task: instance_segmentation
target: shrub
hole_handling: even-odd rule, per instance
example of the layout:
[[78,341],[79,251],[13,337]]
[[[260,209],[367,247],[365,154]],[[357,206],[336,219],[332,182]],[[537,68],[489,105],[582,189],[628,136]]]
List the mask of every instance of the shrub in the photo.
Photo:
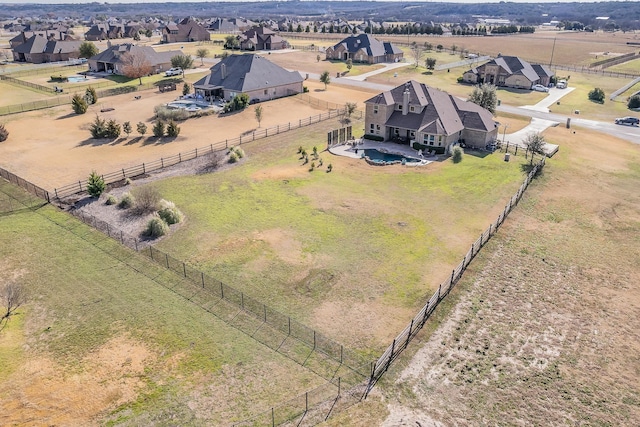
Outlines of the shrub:
[[179,135],[180,131],[180,127],[176,125],[176,124],[172,119],[168,124],[166,130],[167,136],[172,137],[176,137]]
[[9,133],[5,126],[2,124],[0,124],[0,143],[8,139]]
[[157,119],[164,120],[186,120],[194,114],[183,109],[177,108],[170,108],[164,105],[157,105],[154,109],[155,114]]
[[235,153],[237,155],[238,159],[243,158],[245,155],[245,153],[243,149],[239,147],[232,147],[230,151],[233,153]]
[[165,125],[163,121],[162,120],[158,120],[154,125],[152,130],[155,137],[163,137],[165,132]]
[[384,141],[384,137],[377,135],[370,134],[365,134],[363,138],[375,141]]
[[139,187],[131,191],[135,199],[134,207],[136,212],[140,214],[156,211],[160,203],[161,197],[159,191],[155,187],[147,186]]
[[302,153],[303,149],[302,146],[299,146],[297,153],[299,154]]
[[155,238],[155,237],[159,237],[165,235],[168,231],[168,225],[165,221],[158,217],[155,217],[148,221],[146,228],[143,232],[143,235]]
[[103,178],[94,171],[92,171],[89,177],[87,186],[87,190],[89,194],[93,197],[99,197],[105,190],[106,186]]
[[331,172],[332,170],[332,164],[329,164],[327,167],[327,173]]
[[315,162],[312,162],[310,166],[309,171],[310,172],[314,171],[315,167]]
[[307,86],[303,86],[303,93],[307,93],[309,92],[309,88]]
[[117,204],[117,200],[115,196],[111,195],[109,195],[106,200],[105,203],[107,205],[113,205]]
[[115,120],[111,119],[107,122],[106,129],[106,137],[114,139],[119,137],[121,133],[121,127]]
[[97,102],[98,98],[97,94],[94,88],[90,86],[86,89],[85,94],[85,99],[88,104],[94,104]]
[[456,146],[456,147],[453,148],[452,159],[453,163],[459,163],[462,161],[463,155],[463,151],[461,147]]
[[132,127],[130,122],[128,121],[127,121],[123,123],[122,129],[126,134],[128,138],[129,136],[132,131]]
[[166,200],[161,200],[160,204],[161,208],[158,212],[159,217],[169,225],[176,224],[182,222],[184,216],[181,211],[176,208],[174,203]]
[[238,160],[238,156],[235,151],[234,151],[230,153],[228,161],[230,163],[236,163]]
[[91,134],[93,138],[102,138],[106,137],[107,129],[106,121],[98,116],[96,114],[96,117],[92,123],[89,128]]
[[88,105],[85,99],[78,94],[77,94],[73,96],[72,101],[72,107],[73,111],[77,114],[85,114],[88,108]]
[[185,96],[190,93],[191,88],[190,87],[190,86],[186,81],[183,86],[182,94]]
[[123,209],[127,209],[133,207],[135,203],[135,199],[133,195],[129,192],[125,192],[122,196],[119,203],[118,202],[118,207],[119,207]]
[[130,185],[132,183],[131,179],[127,177],[124,181],[125,185]]
[[629,98],[628,105],[627,105],[629,109],[635,109],[640,108],[640,95],[634,95]]
[[223,107],[223,113],[227,113],[244,109],[249,105],[249,96],[245,93],[240,94],[236,96]]
[[599,103],[604,103],[605,98],[605,94],[603,90],[600,88],[595,87],[597,88],[595,88],[589,92],[588,96],[589,100]]
[[137,125],[137,132],[142,136],[144,136],[146,134],[147,130],[147,126],[145,123],[141,122],[140,121]]

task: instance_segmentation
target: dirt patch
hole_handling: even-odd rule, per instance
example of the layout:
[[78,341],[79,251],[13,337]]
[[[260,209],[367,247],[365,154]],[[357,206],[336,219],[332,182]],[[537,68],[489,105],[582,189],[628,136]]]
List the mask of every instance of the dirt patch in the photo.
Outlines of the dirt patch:
[[6,391],[0,403],[0,424],[33,426],[40,425],[97,425],[96,418],[102,413],[125,403],[133,401],[144,387],[143,375],[144,369],[155,361],[155,356],[147,347],[127,337],[122,336],[114,338],[82,360],[78,366],[70,370],[45,357],[28,359],[18,370],[5,380],[2,388]]

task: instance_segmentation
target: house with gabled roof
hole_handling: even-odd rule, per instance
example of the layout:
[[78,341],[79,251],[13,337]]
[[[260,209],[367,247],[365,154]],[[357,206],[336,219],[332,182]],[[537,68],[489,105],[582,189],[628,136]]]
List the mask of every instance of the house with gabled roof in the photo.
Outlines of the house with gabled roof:
[[228,56],[212,67],[209,75],[194,83],[194,88],[197,94],[202,95],[205,99],[212,100],[217,98],[230,100],[238,94],[246,93],[252,101],[264,101],[297,94],[303,92],[303,79],[298,71],[289,71],[269,61],[265,58],[256,54],[248,54],[242,55],[234,54]]
[[371,64],[385,62],[399,62],[403,57],[403,52],[396,46],[389,42],[385,42],[377,40],[369,34],[359,34],[350,36],[333,46],[326,49],[326,59],[345,60],[351,59],[354,62],[363,62]]
[[365,119],[365,137],[372,136],[374,140],[381,138],[385,141],[395,141],[408,144],[413,147],[420,146],[426,150],[441,154],[449,151],[452,144],[460,142],[472,147],[482,148],[497,139],[498,125],[494,120],[491,112],[473,103],[462,100],[449,94],[416,81],[411,80],[390,90],[381,93],[365,101],[366,110]]
[[246,31],[240,35],[238,37],[241,49],[246,50],[277,50],[289,48],[288,42],[272,30],[266,27],[256,26]]
[[162,43],[190,42],[199,41],[208,41],[211,39],[210,34],[206,28],[191,17],[186,17],[178,23],[172,22],[167,24],[163,30],[162,35]]
[[521,58],[514,56],[500,56],[484,64],[467,71],[463,74],[463,81],[467,83],[477,84],[486,83],[492,84],[497,86],[524,89],[530,89],[533,85],[538,84],[545,86],[549,85],[554,74],[549,68],[543,65],[535,64],[531,64]]
[[41,63],[65,61],[79,58],[81,42],[76,40],[61,40],[49,39],[39,34],[35,34],[28,38],[25,42],[14,47],[12,50],[14,61],[21,62],[26,62],[38,64]]
[[127,44],[114,45],[110,46],[104,51],[88,59],[89,69],[94,72],[105,72],[122,75],[126,57],[127,54],[144,58],[152,68],[152,73],[156,74],[171,68],[171,58],[178,55],[182,55],[182,52],[178,50],[163,52],[156,52],[151,46],[142,46],[126,43]]

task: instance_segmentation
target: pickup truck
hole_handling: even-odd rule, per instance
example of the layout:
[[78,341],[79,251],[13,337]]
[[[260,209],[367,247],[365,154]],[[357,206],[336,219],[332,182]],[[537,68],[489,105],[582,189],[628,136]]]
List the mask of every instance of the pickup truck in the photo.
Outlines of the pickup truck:
[[183,70],[180,68],[171,68],[165,72],[165,76],[167,77],[174,76],[179,76],[183,74]]

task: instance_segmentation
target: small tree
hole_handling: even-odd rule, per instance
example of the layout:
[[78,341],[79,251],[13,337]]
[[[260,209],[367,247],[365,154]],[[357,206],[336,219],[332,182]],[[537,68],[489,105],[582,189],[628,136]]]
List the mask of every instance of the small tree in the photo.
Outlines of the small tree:
[[92,171],[88,179],[87,188],[87,192],[93,197],[98,197],[105,191],[106,185],[103,178],[94,171]]
[[85,98],[88,104],[94,104],[97,102],[98,98],[96,91],[93,87],[90,86],[86,89],[85,94]]
[[159,138],[164,136],[165,130],[165,123],[161,120],[157,120],[159,121],[156,121],[152,129],[153,134],[154,136]]
[[152,71],[152,66],[144,56],[140,54],[132,54],[128,52],[121,56],[122,64],[123,62],[122,72],[125,76],[132,79],[139,78],[139,84],[142,85],[141,77],[149,75]]
[[451,50],[452,54],[456,54],[455,53],[458,49],[457,45],[453,44],[451,47]]
[[203,59],[209,55],[209,53],[208,49],[204,48],[201,48],[196,51],[196,56],[201,59],[201,65],[203,65]]
[[430,70],[434,70],[436,63],[436,59],[434,58],[428,57],[425,61],[426,68]]
[[182,55],[177,55],[171,58],[171,61],[172,67],[176,68],[180,67],[183,71],[183,78],[184,76],[184,70],[189,69],[193,67],[193,59],[188,55],[184,55],[180,54]]
[[147,126],[145,123],[141,122],[139,122],[136,127],[137,131],[143,138],[146,133],[147,131]]
[[346,63],[346,66],[349,71],[351,70],[353,66],[353,62],[351,58],[349,58]]
[[350,119],[351,115],[355,112],[357,107],[357,103],[356,103],[349,102],[345,103],[343,123],[346,124],[350,123]]
[[122,130],[124,131],[128,138],[130,134],[132,131],[132,127],[130,122],[128,121],[127,121],[123,123]]
[[544,148],[545,142],[544,138],[542,134],[538,132],[529,132],[526,136],[523,142],[527,148],[527,150],[531,152],[531,164],[533,164],[533,154],[539,154],[544,155]]
[[316,57],[317,62],[320,62],[321,58],[322,57],[318,54]]
[[427,51],[431,51],[433,48],[433,44],[428,42],[425,42],[424,45],[425,50]]
[[258,122],[258,127],[260,127],[262,118],[263,118],[263,110],[262,106],[256,106],[255,111],[255,117]]
[[6,128],[3,124],[0,124],[0,142],[4,142],[8,138],[9,134],[8,130]]
[[191,89],[190,85],[186,82],[185,82],[183,86],[182,93],[185,96],[190,93]]
[[239,41],[236,36],[233,35],[229,35],[225,37],[225,42],[224,47],[228,49],[235,49],[240,47],[240,45]]
[[136,41],[140,41],[140,36],[139,32],[135,32],[133,36],[133,40]]
[[442,51],[444,47],[443,46],[442,44],[438,44],[436,47],[437,51],[440,52]]
[[497,98],[496,87],[493,85],[484,83],[479,86],[475,87],[467,100],[480,106],[495,114],[497,103]]
[[88,105],[86,101],[83,97],[78,94],[75,94],[72,99],[72,107],[73,111],[77,114],[85,114],[88,108]]
[[410,47],[412,56],[413,56],[415,62],[415,66],[416,68],[419,66],[420,60],[422,56],[424,51],[424,47],[416,42],[412,42]]
[[153,31],[150,29],[146,29],[145,31],[145,35],[149,40],[153,35]]
[[134,204],[134,211],[138,214],[144,214],[152,212],[158,209],[162,198],[159,192],[155,187],[146,185],[148,186],[137,187],[132,192],[135,201]]
[[640,108],[640,95],[634,95],[630,97],[627,105],[629,109],[635,109]]
[[327,89],[327,85],[330,84],[331,80],[330,76],[329,71],[324,71],[320,76],[320,82],[322,82],[325,86],[325,90]]
[[174,138],[178,136],[180,132],[180,128],[172,119],[168,124],[166,130],[167,136],[172,137]]
[[2,329],[8,322],[11,316],[14,315],[18,308],[27,302],[27,294],[23,285],[12,281],[6,281],[0,288],[0,306],[5,307],[0,318],[0,329]]
[[93,138],[104,138],[106,135],[107,128],[105,120],[96,115],[96,117],[92,123],[89,127],[90,132]]
[[79,57],[88,59],[98,54],[99,52],[98,48],[97,48],[93,42],[85,41],[86,42],[82,42],[79,48]]
[[600,88],[597,87],[595,88],[589,92],[588,97],[591,101],[599,103],[604,103],[605,99],[605,95],[604,91]]
[[113,139],[118,138],[120,135],[121,131],[121,127],[114,119],[110,119],[107,123],[106,128],[106,137]]

